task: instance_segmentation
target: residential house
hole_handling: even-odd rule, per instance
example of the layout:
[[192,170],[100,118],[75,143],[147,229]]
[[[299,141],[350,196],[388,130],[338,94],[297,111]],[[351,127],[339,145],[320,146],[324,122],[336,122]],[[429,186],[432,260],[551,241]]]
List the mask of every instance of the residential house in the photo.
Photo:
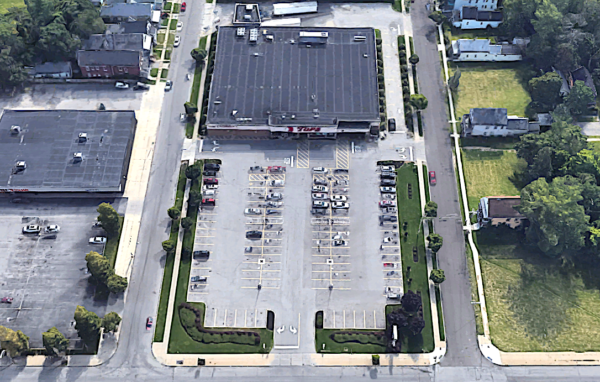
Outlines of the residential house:
[[77,52],[77,61],[82,73],[82,77],[95,78],[116,78],[137,77],[144,76],[143,69],[145,69],[143,55],[142,51],[112,50],[81,50]]
[[82,46],[82,50],[120,50],[139,51],[143,50],[148,51],[152,50],[153,42],[151,36],[143,33],[135,33],[115,34],[108,32],[104,34],[95,34],[90,36],[89,39],[84,41]]
[[598,94],[594,83],[593,78],[587,68],[581,66],[573,71],[565,73],[559,70],[552,68],[561,77],[562,81],[562,85],[560,91],[560,96],[565,96],[569,94],[571,89],[574,85],[576,81],[581,81],[592,90],[595,98]]
[[530,124],[527,118],[515,116],[508,116],[506,108],[472,108],[469,114],[465,114],[461,123],[462,131],[463,136],[491,136],[500,137],[515,136],[530,133],[539,133],[539,125],[534,124]]
[[481,11],[493,11],[497,9],[498,5],[498,0],[448,0],[447,2],[448,6],[455,10],[460,10],[464,7],[475,7]]
[[455,61],[459,61],[463,62],[468,61],[478,61],[476,62],[487,61],[493,62],[500,61],[518,61],[522,60],[521,50],[518,46],[508,43],[496,44],[492,44],[489,39],[461,39],[452,41],[450,58]]
[[157,28],[150,22],[146,20],[142,20],[140,21],[124,21],[117,24],[108,24],[106,31],[115,34],[141,33],[151,36],[154,42],[156,42]]
[[124,21],[140,21],[151,20],[153,16],[152,4],[138,3],[114,3],[116,4],[106,5],[100,8],[100,14],[105,23],[118,23]]
[[72,67],[71,62],[48,62],[41,64],[35,65],[33,69],[30,73],[35,78],[51,78],[55,79],[68,78],[72,78]]
[[463,6],[462,8],[452,10],[452,25],[457,28],[464,29],[489,29],[496,28],[501,24],[503,19],[502,12],[493,10],[480,10],[475,6]]
[[513,207],[520,205],[520,196],[489,196],[481,198],[479,204],[477,212],[477,224],[476,228],[480,228],[487,225],[497,226],[501,224],[507,225],[511,228],[515,228],[520,226],[526,218]]

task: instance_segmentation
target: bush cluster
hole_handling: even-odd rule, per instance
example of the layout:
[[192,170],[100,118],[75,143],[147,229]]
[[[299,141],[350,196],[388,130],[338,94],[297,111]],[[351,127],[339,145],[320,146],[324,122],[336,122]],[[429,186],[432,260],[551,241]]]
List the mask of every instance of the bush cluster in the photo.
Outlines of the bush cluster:
[[387,342],[385,336],[385,332],[381,331],[367,332],[340,331],[330,335],[330,338],[334,341],[338,343],[351,343],[349,342],[364,344],[368,344],[386,346]]

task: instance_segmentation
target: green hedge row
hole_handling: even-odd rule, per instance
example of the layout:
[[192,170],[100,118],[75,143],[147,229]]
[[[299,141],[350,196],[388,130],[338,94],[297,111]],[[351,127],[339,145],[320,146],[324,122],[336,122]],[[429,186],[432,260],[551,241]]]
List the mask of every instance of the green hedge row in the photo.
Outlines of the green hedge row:
[[386,346],[387,342],[385,336],[385,332],[380,331],[374,332],[363,332],[341,331],[330,335],[330,338],[334,341],[338,343],[348,343],[350,342],[364,344],[368,344]]

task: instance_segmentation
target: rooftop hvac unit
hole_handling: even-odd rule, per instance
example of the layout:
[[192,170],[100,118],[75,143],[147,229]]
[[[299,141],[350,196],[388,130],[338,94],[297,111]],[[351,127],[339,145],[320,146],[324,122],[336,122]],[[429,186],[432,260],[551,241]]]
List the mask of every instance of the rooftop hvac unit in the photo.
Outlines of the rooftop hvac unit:
[[15,166],[18,171],[21,171],[26,169],[27,168],[26,163],[25,161],[18,161]]
[[252,16],[250,15],[244,15],[244,20],[246,21],[250,21],[252,20]]
[[73,159],[74,163],[77,163],[82,161],[83,157],[82,153],[80,152],[78,152],[73,154]]
[[251,12],[253,8],[253,5],[249,4],[248,3],[245,7],[246,11]]
[[13,135],[19,134],[21,131],[21,127],[17,125],[12,125],[10,130]]
[[257,42],[259,33],[258,29],[251,29],[250,32],[249,37],[249,41],[252,42]]
[[87,133],[83,132],[81,133],[79,133],[78,138],[79,143],[83,143],[87,141],[88,137],[87,139]]
[[236,36],[239,37],[244,37],[245,35],[245,28],[241,27],[240,27],[236,29],[238,30],[237,31]]

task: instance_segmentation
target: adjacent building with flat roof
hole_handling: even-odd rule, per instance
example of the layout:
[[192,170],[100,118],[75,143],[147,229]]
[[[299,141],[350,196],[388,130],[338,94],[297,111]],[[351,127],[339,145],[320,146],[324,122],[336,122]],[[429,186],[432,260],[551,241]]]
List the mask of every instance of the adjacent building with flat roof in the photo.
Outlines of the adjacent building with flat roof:
[[283,137],[307,134],[311,137],[323,137],[334,138],[340,133],[377,134],[380,124],[375,37],[373,28],[338,28],[272,27],[255,28],[228,26],[219,28],[212,80],[210,88],[207,122],[208,134],[213,136],[260,137]]
[[123,192],[125,184],[137,122],[134,111],[88,111],[66,110],[4,110],[0,120],[0,192],[70,193]]

